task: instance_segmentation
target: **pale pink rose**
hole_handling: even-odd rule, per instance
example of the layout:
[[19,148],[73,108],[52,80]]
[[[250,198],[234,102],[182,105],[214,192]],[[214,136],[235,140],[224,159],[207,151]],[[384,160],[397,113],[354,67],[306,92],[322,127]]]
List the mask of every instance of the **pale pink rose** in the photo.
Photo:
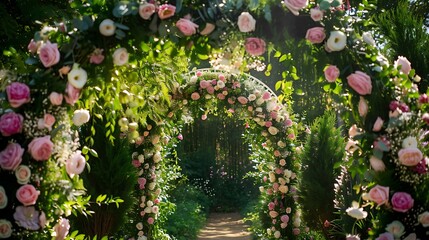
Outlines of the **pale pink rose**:
[[245,49],[247,53],[253,56],[259,56],[265,53],[266,49],[266,44],[264,40],[263,39],[251,37],[252,38],[247,38],[245,44]]
[[242,12],[238,18],[237,24],[239,28],[240,32],[250,32],[255,30],[256,22],[256,21],[250,13],[246,12]]
[[31,40],[27,47],[29,52],[33,54],[37,53],[39,46],[39,44],[38,43],[33,40],[35,39],[31,39]]
[[53,44],[49,42],[51,41],[47,41],[45,44],[40,47],[39,52],[39,56],[40,60],[44,66],[45,67],[47,68],[52,66],[58,63],[60,59],[60,52],[59,52],[57,44]]
[[351,74],[347,77],[348,83],[351,88],[361,95],[364,95],[371,94],[372,90],[372,84],[371,79],[366,73],[359,71],[354,72],[356,73]]
[[211,23],[206,23],[205,28],[201,31],[200,32],[201,35],[208,35],[213,32],[216,27],[217,26]]
[[423,155],[421,151],[417,148],[403,148],[405,149],[401,149],[398,153],[399,160],[402,165],[410,167],[412,166],[416,166],[423,158]]
[[269,214],[271,218],[275,218],[280,214],[276,211],[270,211]]
[[311,43],[315,44],[322,43],[324,40],[326,36],[325,31],[323,27],[314,27],[307,30],[305,38],[311,42]]
[[378,117],[377,118],[373,126],[373,127],[372,131],[377,132],[381,130],[383,126],[384,122],[382,118]]
[[22,161],[22,157],[24,152],[24,148],[21,147],[20,144],[16,143],[9,143],[4,150],[0,152],[0,167],[5,170],[15,170],[19,165]]
[[324,71],[325,79],[329,82],[335,82],[337,78],[338,78],[340,74],[340,70],[334,65],[330,65],[324,69]]
[[27,184],[22,186],[17,190],[16,195],[16,197],[20,203],[21,202],[24,206],[34,205],[36,202],[40,193],[40,192],[36,190],[34,186],[29,184]]
[[97,48],[91,53],[89,62],[93,64],[101,64],[103,61],[105,57],[103,54],[104,49]]
[[7,92],[8,101],[13,108],[17,108],[26,103],[30,102],[31,99],[30,94],[30,90],[29,88],[26,84],[22,83],[14,82],[12,83],[6,87],[6,94]]
[[406,212],[413,207],[414,203],[414,199],[411,196],[411,195],[405,192],[398,192],[394,193],[391,199],[391,202],[393,209],[394,210],[398,212]]
[[194,23],[190,20],[189,19],[181,18],[176,23],[176,27],[186,36],[191,36],[195,34],[197,30],[198,26],[198,25]]
[[49,99],[51,103],[51,104],[57,106],[62,104],[63,99],[63,95],[59,93],[55,92],[53,92],[49,95]]
[[283,223],[288,223],[289,221],[289,216],[287,215],[282,215],[280,219]]
[[275,206],[275,203],[274,202],[270,202],[268,205],[268,209],[271,211],[274,210]]
[[314,21],[320,21],[322,20],[324,15],[323,11],[318,8],[314,8],[310,9],[310,16],[313,20]]
[[56,234],[55,239],[56,240],[61,240],[65,239],[69,231],[70,227],[69,220],[64,218],[61,218],[58,223],[54,226],[54,230]]
[[242,96],[240,96],[237,98],[238,102],[239,102],[243,105],[247,104],[248,102],[247,98]]
[[34,160],[39,161],[48,160],[50,157],[52,153],[54,145],[50,139],[50,138],[49,134],[48,136],[34,138],[29,144],[28,147],[28,151],[31,155]]
[[5,137],[6,137],[19,133],[21,133],[22,129],[23,121],[24,120],[23,115],[12,112],[11,112],[3,114],[0,118],[0,133]]
[[29,167],[24,165],[19,165],[15,171],[15,175],[19,184],[26,184],[29,182],[31,175],[31,171]]
[[113,54],[113,61],[114,65],[121,66],[122,66],[128,63],[129,55],[126,48],[119,48],[115,50]]
[[195,101],[199,99],[200,99],[200,94],[197,92],[193,92],[191,95],[191,99]]
[[4,238],[8,239],[7,238],[11,237],[13,230],[12,225],[10,221],[4,219],[0,219],[0,237]]
[[381,234],[375,239],[378,240],[393,240],[395,239],[392,233],[388,232],[386,232]]
[[160,6],[158,11],[158,15],[161,20],[171,17],[175,14],[176,7],[172,5],[168,4],[164,4]]
[[213,87],[212,86],[208,86],[206,89],[209,94],[214,94],[214,90],[215,91]]
[[424,227],[429,227],[429,212],[427,211],[424,212],[420,214],[419,214],[418,218],[418,222]]
[[68,174],[72,177],[76,174],[77,175],[81,174],[83,171],[84,170],[86,161],[84,156],[82,156],[81,151],[75,151],[66,162],[66,170]]
[[380,159],[374,156],[371,156],[370,159],[370,164],[372,168],[376,171],[384,171],[386,167],[385,166],[384,162]]
[[71,84],[67,83],[66,89],[65,91],[66,95],[64,96],[65,100],[68,104],[73,105],[76,103],[79,98],[80,94],[80,89],[73,87]]
[[308,0],[284,0],[283,2],[286,7],[295,15],[299,15],[299,11],[307,7],[308,3]]
[[217,93],[217,98],[220,100],[224,100],[225,99],[225,95],[221,93],[219,93],[218,95]]
[[407,75],[409,74],[412,68],[411,69],[411,64],[406,57],[401,56],[400,55],[396,61],[395,60],[394,67],[396,68],[401,67],[400,70],[403,73]]
[[39,127],[40,129],[47,128],[50,132],[52,129],[52,127],[56,120],[54,116],[50,114],[45,114],[43,119],[39,119]]
[[387,225],[385,228],[386,231],[392,234],[395,238],[396,239],[400,239],[403,234],[404,236],[405,231],[405,227],[402,222],[398,221],[399,220],[394,220],[394,221],[388,224]]
[[150,217],[147,219],[148,224],[152,225],[154,222],[154,218]]
[[359,114],[361,117],[365,117],[368,111],[368,105],[366,99],[361,96],[360,95],[360,100],[358,106],[358,110]]
[[144,3],[139,6],[139,13],[140,17],[141,17],[146,20],[150,19],[150,18],[156,11],[156,6],[154,4],[150,3]]
[[382,186],[378,185],[377,185],[372,188],[371,189],[368,194],[370,200],[376,203],[377,203],[378,206],[382,205],[388,202],[389,198],[389,187]]
[[293,228],[292,233],[295,235],[299,235],[300,233],[300,229],[298,228]]

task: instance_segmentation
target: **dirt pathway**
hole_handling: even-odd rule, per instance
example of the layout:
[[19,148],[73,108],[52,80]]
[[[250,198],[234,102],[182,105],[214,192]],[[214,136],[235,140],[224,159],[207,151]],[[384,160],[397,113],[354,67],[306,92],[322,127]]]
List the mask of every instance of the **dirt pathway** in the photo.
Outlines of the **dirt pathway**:
[[198,240],[251,240],[251,233],[246,229],[250,226],[244,224],[241,216],[237,213],[212,213],[209,217],[206,225],[200,232],[198,236]]

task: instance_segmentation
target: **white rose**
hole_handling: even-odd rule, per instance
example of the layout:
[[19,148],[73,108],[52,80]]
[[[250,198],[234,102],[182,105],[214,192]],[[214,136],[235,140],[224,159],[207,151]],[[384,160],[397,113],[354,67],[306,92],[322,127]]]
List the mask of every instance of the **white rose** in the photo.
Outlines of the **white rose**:
[[88,110],[82,109],[78,109],[80,110],[75,110],[74,113],[72,120],[74,125],[79,126],[80,126],[88,122],[90,118],[90,115]]
[[148,207],[152,207],[154,205],[153,201],[149,200],[150,201],[146,201],[148,202],[146,203]]
[[284,185],[282,185],[279,187],[279,191],[285,194],[286,193],[288,192],[288,186]]
[[5,190],[1,185],[0,187],[0,209],[2,209],[6,207],[8,202],[8,200]]
[[251,101],[257,100],[256,99],[256,95],[255,94],[251,94],[248,96],[248,100]]
[[156,152],[154,156],[153,157],[153,161],[156,163],[160,162],[162,158],[161,155],[161,153],[160,152]]
[[267,105],[266,108],[268,112],[271,112],[275,110],[277,106],[276,102],[274,101],[270,101],[266,103],[268,104]]
[[114,65],[120,66],[124,65],[128,63],[129,55],[126,49],[127,48],[119,48],[115,50],[113,54],[113,61]]
[[269,179],[271,183],[274,183],[276,181],[276,177],[274,172],[269,172]]
[[281,236],[281,235],[280,231],[275,231],[274,234],[275,239],[276,238],[280,238]]
[[149,190],[154,190],[156,185],[156,183],[155,182],[151,182],[151,184],[150,182],[148,186]]
[[421,223],[423,227],[429,227],[429,212],[427,211],[424,212],[420,214],[419,213],[418,219],[419,223]]
[[1,228],[0,234],[0,238],[5,239],[5,238],[9,238],[12,234],[13,230],[12,229],[12,225],[10,221],[4,219],[0,219],[0,230]]
[[74,87],[78,89],[82,89],[85,84],[86,84],[87,80],[87,72],[83,69],[76,66],[78,65],[75,65],[72,70],[68,73],[68,82]]
[[152,207],[146,207],[144,210],[145,213],[152,213]]
[[260,98],[258,98],[256,102],[257,106],[258,106],[262,105],[265,101],[262,97]]
[[386,226],[385,230],[393,234],[395,238],[400,238],[405,232],[405,228],[403,224],[399,221],[396,220]]
[[222,81],[217,81],[217,85],[219,88],[220,89],[224,88],[225,87],[225,83]]
[[344,49],[346,45],[347,36],[341,31],[331,31],[330,36],[327,41],[326,45],[329,51],[340,51]]
[[412,136],[405,138],[402,143],[402,147],[405,148],[417,148],[418,142],[417,144],[417,139],[414,137],[410,137]]
[[250,32],[255,30],[256,21],[250,13],[246,12],[242,12],[238,18],[237,24],[239,28],[240,32]]
[[194,84],[197,82],[198,78],[197,76],[192,76],[189,81],[189,83]]
[[368,214],[366,211],[363,211],[363,208],[359,208],[359,203],[354,201],[353,201],[352,205],[353,206],[346,209],[347,214],[352,217],[359,220],[362,219],[366,218]]
[[15,171],[15,175],[19,184],[26,184],[29,182],[31,175],[31,171],[29,167],[25,165],[20,165]]
[[100,33],[105,36],[111,36],[115,34],[116,28],[115,24],[112,20],[108,19],[105,19],[100,23],[99,28]]

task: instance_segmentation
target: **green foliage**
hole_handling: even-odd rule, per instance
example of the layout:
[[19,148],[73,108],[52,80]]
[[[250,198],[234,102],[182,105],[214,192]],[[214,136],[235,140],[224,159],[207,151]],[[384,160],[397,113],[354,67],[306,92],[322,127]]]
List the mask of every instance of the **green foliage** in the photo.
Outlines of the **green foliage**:
[[[97,152],[96,156],[88,155],[88,162],[90,166],[87,171],[81,174],[82,178],[86,184],[87,192],[91,197],[92,204],[88,208],[95,213],[89,216],[78,215],[75,220],[77,229],[89,236],[110,236],[114,235],[126,220],[127,215],[137,200],[134,190],[137,179],[137,174],[135,168],[131,163],[131,152],[129,143],[127,139],[116,138],[111,141],[106,141],[106,133],[105,122],[96,118],[92,118],[92,125],[86,125],[81,127],[80,132],[85,136],[92,134],[94,141],[93,145],[83,142],[84,145],[89,145],[92,151]],[[117,132],[115,135],[120,136]]]
[[339,169],[334,168],[335,164],[342,161],[344,157],[344,140],[341,135],[341,128],[336,128],[337,122],[335,113],[331,112],[326,112],[323,116],[316,119],[311,127],[311,132],[308,136],[304,146],[303,152],[300,156],[302,165],[299,188],[300,190],[300,202],[302,206],[303,216],[305,221],[310,228],[324,233],[325,237],[330,238],[324,226],[325,221],[329,222],[337,218],[334,214],[335,210],[334,205],[335,194],[334,193],[334,185],[336,182],[336,178],[339,174]]
[[210,208],[208,203],[210,202],[209,197],[197,188],[187,183],[183,183],[176,188],[171,194],[171,200],[176,206],[176,210],[173,214],[169,216],[165,226],[168,234],[175,240],[193,240],[197,239],[198,232],[204,225]]

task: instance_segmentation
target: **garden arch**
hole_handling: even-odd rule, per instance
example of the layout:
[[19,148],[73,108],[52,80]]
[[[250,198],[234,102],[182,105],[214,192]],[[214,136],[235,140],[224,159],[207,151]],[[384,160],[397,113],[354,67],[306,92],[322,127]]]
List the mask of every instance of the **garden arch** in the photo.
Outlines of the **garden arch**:
[[[1,72],[3,97],[0,120],[2,184],[0,188],[0,210],[8,217],[0,219],[1,237],[10,237],[42,239],[51,236],[63,240],[69,231],[67,216],[83,210],[90,199],[82,195],[84,191],[82,180],[79,176],[85,165],[85,157],[98,155],[91,147],[94,142],[95,128],[87,123],[93,119],[104,119],[105,140],[112,141],[119,136],[129,140],[136,149],[132,156],[135,166],[144,168],[138,174],[148,174],[155,180],[157,166],[162,166],[162,143],[178,133],[171,126],[172,121],[181,121],[185,105],[196,108],[204,104],[209,112],[215,98],[225,98],[224,106],[236,106],[231,110],[257,122],[248,129],[264,129],[255,135],[255,143],[262,143],[260,172],[267,176],[266,188],[262,189],[267,200],[270,228],[261,230],[266,238],[299,238],[300,213],[296,208],[285,205],[294,202],[294,189],[290,185],[299,166],[295,165],[292,140],[296,134],[292,118],[263,92],[251,93],[231,87],[237,98],[227,101],[231,93],[215,92],[230,83],[218,75],[203,74],[191,80],[200,83],[204,80],[203,86],[189,85],[181,89],[182,78],[173,71],[160,70],[155,65],[161,63],[180,72],[187,72],[188,57],[191,61],[206,60],[215,55],[240,71],[261,67],[266,50],[284,64],[285,70],[279,85],[284,91],[288,85],[287,78],[299,79],[292,54],[275,49],[289,39],[271,44],[262,32],[267,31],[272,35],[283,24],[271,16],[274,11],[291,14],[307,13],[317,26],[308,28],[305,37],[311,53],[324,61],[317,74],[324,83],[324,88],[339,104],[335,107],[341,111],[348,126],[357,125],[351,128],[347,162],[341,163],[349,172],[358,191],[348,190],[344,192],[357,192],[352,196],[357,203],[343,202],[340,209],[342,234],[356,240],[359,236],[373,238],[380,236],[387,238],[406,236],[411,239],[427,237],[429,224],[428,169],[426,136],[419,130],[427,129],[429,102],[426,95],[419,92],[417,86],[420,80],[407,60],[401,57],[392,64],[382,55],[371,35],[371,23],[365,14],[369,4],[363,4],[351,9],[341,1],[319,0],[310,2],[305,0],[265,1],[229,1],[225,4],[178,1],[160,4],[149,1],[95,1],[72,1],[80,16],[72,20],[59,23],[54,27],[45,26],[30,42],[26,53],[11,49],[4,51],[10,61],[4,65],[9,69]],[[136,187],[152,191],[140,199],[143,210],[137,214],[146,221],[135,226],[142,240],[154,221],[161,192],[154,181],[141,177]],[[84,127],[88,124],[88,135],[81,135],[84,145],[80,146],[77,135]],[[101,196],[94,201],[121,203],[118,199]],[[205,90],[222,95],[206,98]],[[224,75],[226,80],[240,78],[240,75]],[[383,199],[372,197],[373,192],[382,193]],[[259,16],[257,25],[254,16]],[[216,80],[217,90],[212,82]]]

